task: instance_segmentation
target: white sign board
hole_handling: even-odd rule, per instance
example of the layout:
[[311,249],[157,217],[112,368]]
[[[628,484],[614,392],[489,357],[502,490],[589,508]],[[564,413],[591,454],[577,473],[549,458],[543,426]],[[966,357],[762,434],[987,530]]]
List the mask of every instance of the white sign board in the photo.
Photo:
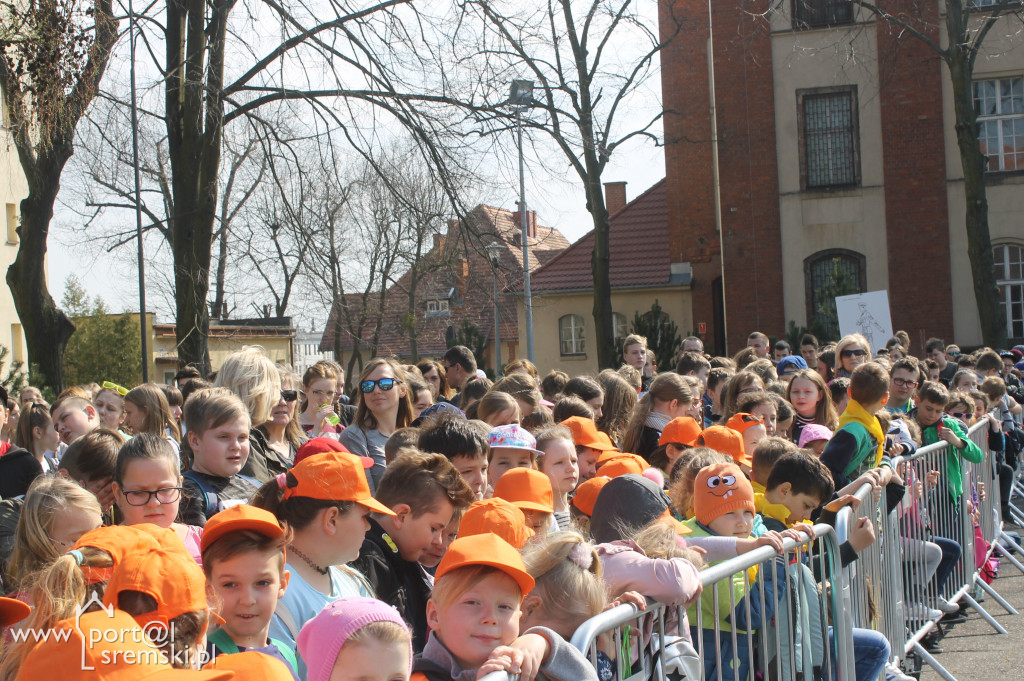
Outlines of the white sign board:
[[867,293],[835,297],[839,328],[842,336],[858,333],[866,338],[872,351],[884,348],[886,343],[893,335],[889,303],[886,289]]

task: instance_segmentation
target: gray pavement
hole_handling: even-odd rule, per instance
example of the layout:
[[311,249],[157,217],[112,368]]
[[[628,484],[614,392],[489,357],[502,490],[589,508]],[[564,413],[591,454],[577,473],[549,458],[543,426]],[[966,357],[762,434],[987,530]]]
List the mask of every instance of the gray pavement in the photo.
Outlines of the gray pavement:
[[[1015,616],[1009,614],[988,595],[981,604],[1007,631],[1009,635],[999,635],[983,618],[971,609],[967,622],[953,627],[951,631],[942,641],[943,652],[934,657],[959,681],[979,681],[993,679],[1004,681],[1014,681],[1024,678],[1024,575],[1004,559],[998,578],[991,584],[999,594],[1022,614]],[[941,681],[942,677],[926,665],[920,677],[921,681]]]

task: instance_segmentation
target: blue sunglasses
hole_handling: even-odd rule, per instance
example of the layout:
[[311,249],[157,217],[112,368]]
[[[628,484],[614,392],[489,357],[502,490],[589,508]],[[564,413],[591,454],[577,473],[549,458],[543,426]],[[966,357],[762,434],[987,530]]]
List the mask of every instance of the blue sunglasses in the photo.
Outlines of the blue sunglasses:
[[363,394],[367,394],[372,393],[375,387],[379,387],[384,392],[390,391],[395,385],[402,382],[394,378],[382,378],[375,380],[367,380],[360,383],[360,388]]

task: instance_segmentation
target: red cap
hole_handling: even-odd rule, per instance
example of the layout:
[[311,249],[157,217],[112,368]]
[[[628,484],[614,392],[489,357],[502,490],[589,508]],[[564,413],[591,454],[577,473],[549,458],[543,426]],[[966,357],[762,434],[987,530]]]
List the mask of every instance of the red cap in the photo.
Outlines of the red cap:
[[725,426],[715,425],[705,429],[697,441],[697,446],[705,446],[732,457],[737,462],[742,463],[748,466],[752,466],[752,459],[745,454],[743,438],[739,432]]
[[[296,464],[289,472],[298,483],[293,487],[286,485],[283,498],[304,497],[328,501],[353,501],[375,512],[393,516],[396,513],[372,497],[367,482],[363,464],[359,457],[351,454],[332,451],[313,455]],[[288,478],[282,478],[285,486]]]
[[[338,452],[352,454],[340,442],[332,438],[326,437],[319,437],[308,440],[302,444],[296,452],[293,465],[297,465],[303,460],[312,455],[329,452]],[[359,458],[363,463],[363,467],[367,469],[374,465],[374,460],[369,457],[364,457],[360,456]]]
[[189,555],[163,549],[158,549],[148,552],[129,555],[113,571],[104,593],[104,605],[117,607],[119,593],[123,591],[137,591],[150,595],[158,604],[154,611],[138,615],[134,618],[144,628],[153,623],[166,625],[173,619],[187,612],[207,610],[206,580],[203,571]]
[[521,549],[529,539],[534,536],[534,531],[526,525],[525,515],[520,508],[502,498],[496,497],[474,502],[464,514],[459,525],[458,538],[490,533],[497,535],[517,549]]
[[671,443],[678,443],[693,447],[702,430],[701,426],[694,418],[687,416],[675,418],[666,425],[661,434],[658,441],[658,445],[661,446]]
[[524,597],[534,589],[535,581],[527,570],[521,555],[513,546],[493,533],[457,538],[449,547],[436,570],[435,583],[448,573],[457,568],[474,565],[489,566],[500,570],[512,578],[519,586]]
[[7,627],[23,620],[31,614],[31,608],[23,602],[15,599],[0,597],[0,627]]
[[580,484],[577,488],[572,503],[577,509],[589,517],[591,516],[598,496],[601,490],[611,479],[609,476],[601,475],[592,478]]
[[240,504],[219,512],[207,520],[201,540],[201,551],[205,551],[213,543],[228,533],[237,531],[250,530],[271,538],[276,538],[282,536],[284,532],[276,517],[266,510],[245,504]]
[[569,428],[572,433],[574,444],[578,446],[583,446],[604,451],[611,451],[617,449],[614,445],[612,445],[609,438],[602,439],[593,419],[577,416],[567,418],[560,424]]
[[246,651],[238,653],[218,655],[215,659],[203,667],[204,671],[211,670],[235,672],[235,678],[247,681],[293,681],[294,677],[286,664],[273,656],[260,652],[252,651]]
[[523,510],[533,510],[549,513],[554,511],[552,486],[549,478],[545,474],[530,468],[524,468],[520,467],[509,470],[500,477],[494,488],[494,496],[502,498]]

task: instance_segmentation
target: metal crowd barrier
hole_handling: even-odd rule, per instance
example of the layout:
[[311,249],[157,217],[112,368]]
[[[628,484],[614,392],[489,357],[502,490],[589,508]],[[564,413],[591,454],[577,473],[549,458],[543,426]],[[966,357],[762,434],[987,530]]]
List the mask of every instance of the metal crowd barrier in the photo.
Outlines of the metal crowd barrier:
[[832,526],[815,525],[816,539],[808,544],[786,539],[782,555],[767,546],[701,570],[703,593],[699,602],[689,609],[688,628],[681,628],[685,610],[653,603],[643,612],[630,605],[622,605],[582,623],[570,642],[597,666],[598,652],[612,652],[618,681],[660,680],[686,678],[692,681],[747,681],[758,673],[768,679],[843,679],[854,679],[853,631],[842,605],[843,578],[836,534]]

